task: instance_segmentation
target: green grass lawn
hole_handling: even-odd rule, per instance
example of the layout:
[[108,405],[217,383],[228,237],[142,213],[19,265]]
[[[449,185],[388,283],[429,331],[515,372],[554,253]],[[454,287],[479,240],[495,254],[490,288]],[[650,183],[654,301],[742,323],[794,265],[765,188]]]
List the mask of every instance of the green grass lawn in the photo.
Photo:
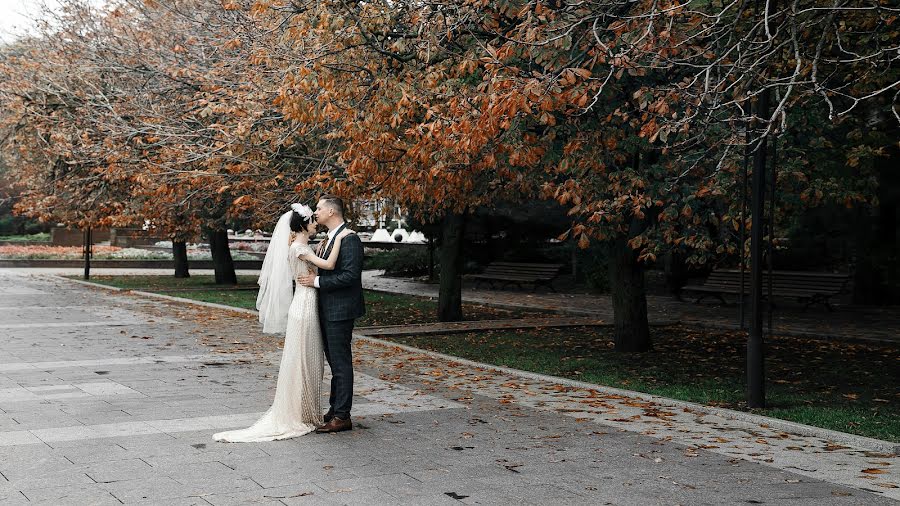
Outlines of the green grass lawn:
[[[200,276],[192,276],[188,278],[176,278],[172,276],[146,275],[116,276],[101,276],[93,275],[89,281],[120,288],[147,291],[167,291],[183,289],[206,289],[210,290],[233,289],[232,285],[216,285],[213,276],[206,275]],[[237,276],[238,286],[243,287],[256,287],[258,276],[252,275]],[[70,276],[74,279],[81,279],[76,276]],[[253,298],[254,302],[256,296],[254,292]]]
[[[466,334],[388,338],[396,342],[488,363],[710,405],[747,410],[744,400],[745,333],[680,326],[653,327],[654,350],[644,354],[621,354],[613,351],[610,327],[489,331]],[[900,350],[890,345],[845,343],[792,337],[767,339],[767,409],[754,412],[810,425],[900,442]],[[137,289],[251,309],[255,307],[256,290],[217,289],[211,276],[194,276],[185,280],[161,276],[94,276],[92,281],[130,289]],[[358,327],[436,322],[437,302],[427,298],[365,291],[367,315],[356,322]],[[512,311],[467,303],[463,308],[467,319],[483,320],[547,315],[537,311]],[[239,285],[255,286],[256,276],[240,276]]]
[[[236,290],[230,286],[217,286],[212,276],[194,276],[184,279],[178,279],[171,276],[150,276],[92,276],[90,281],[121,288],[161,293],[172,296],[181,297],[250,309],[255,309],[257,290]],[[365,291],[366,308],[367,314],[356,322],[356,327],[432,323],[437,322],[437,301],[426,298],[404,295]],[[464,304],[463,308],[466,319],[473,320],[486,320],[546,316],[546,312],[526,310],[510,310],[475,304]],[[238,287],[256,287],[257,276],[238,276]]]
[[[694,329],[684,326],[653,328],[654,350],[644,354],[621,354],[613,351],[611,328],[605,327],[495,331],[439,336],[395,337],[387,338],[396,342],[487,363],[659,395],[682,400],[748,411],[744,399],[745,333]],[[900,442],[900,367],[900,350],[890,345],[845,343],[790,337],[773,337],[767,341],[767,409],[751,411],[778,418],[830,429]]]

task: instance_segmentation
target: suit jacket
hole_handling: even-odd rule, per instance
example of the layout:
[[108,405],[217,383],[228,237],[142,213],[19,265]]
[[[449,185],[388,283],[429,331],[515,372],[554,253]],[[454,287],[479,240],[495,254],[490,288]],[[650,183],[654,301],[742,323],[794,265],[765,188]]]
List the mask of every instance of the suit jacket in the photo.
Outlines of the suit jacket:
[[[320,315],[325,321],[337,321],[355,319],[365,314],[361,277],[364,251],[360,238],[355,233],[351,233],[342,239],[336,264],[333,270],[319,270],[319,295],[318,299]],[[323,255],[324,259],[329,256],[332,245],[329,245]]]

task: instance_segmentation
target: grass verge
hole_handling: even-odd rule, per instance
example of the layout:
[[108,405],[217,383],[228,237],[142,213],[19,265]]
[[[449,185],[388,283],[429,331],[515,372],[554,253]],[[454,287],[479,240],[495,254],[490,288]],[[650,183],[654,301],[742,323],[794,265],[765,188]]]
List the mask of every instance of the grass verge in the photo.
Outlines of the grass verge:
[[900,367],[900,351],[895,346],[874,344],[851,344],[793,337],[771,337],[767,343],[767,409],[748,409],[744,401],[746,352],[744,333],[708,329],[699,330],[680,325],[653,328],[654,350],[644,354],[618,353],[613,350],[611,328],[605,327],[488,331],[440,336],[386,337],[394,342],[497,365],[648,393],[686,401],[752,412],[814,426],[896,442],[900,442]]
[[[168,295],[221,304],[248,309],[255,309],[257,290],[236,290],[230,285],[216,285],[212,276],[195,276],[179,279],[169,276],[150,276],[92,276],[90,281],[120,288],[161,293]],[[421,297],[368,291],[364,292],[366,303],[366,315],[355,322],[357,327],[433,323],[437,322],[437,301]],[[547,312],[518,309],[506,309],[476,304],[463,304],[463,310],[467,320],[489,320],[547,316]],[[238,276],[238,286],[255,287],[257,276]]]

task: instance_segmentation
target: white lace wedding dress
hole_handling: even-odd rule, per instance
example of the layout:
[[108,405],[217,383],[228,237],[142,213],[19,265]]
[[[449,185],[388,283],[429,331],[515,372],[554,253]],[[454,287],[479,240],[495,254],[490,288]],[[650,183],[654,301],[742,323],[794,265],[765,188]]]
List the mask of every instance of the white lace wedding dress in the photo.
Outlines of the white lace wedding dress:
[[[249,428],[217,433],[213,436],[215,440],[226,442],[258,442],[292,438],[310,433],[324,423],[320,405],[324,366],[324,355],[317,306],[317,290],[297,284],[289,311],[282,358],[279,370],[274,401],[270,409]],[[308,245],[293,243],[290,247],[290,267],[294,279],[307,273],[311,266],[306,262],[297,257],[313,251]]]

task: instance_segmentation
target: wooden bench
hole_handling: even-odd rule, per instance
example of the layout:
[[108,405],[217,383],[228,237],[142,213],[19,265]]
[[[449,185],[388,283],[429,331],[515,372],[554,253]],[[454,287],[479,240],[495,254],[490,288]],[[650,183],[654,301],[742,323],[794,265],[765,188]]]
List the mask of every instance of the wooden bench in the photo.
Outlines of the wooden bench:
[[552,291],[556,292],[552,285],[552,281],[556,278],[563,266],[562,264],[519,263],[510,262],[491,262],[482,273],[466,275],[467,279],[474,279],[476,288],[482,282],[489,282],[492,289],[497,282],[503,286],[514,284],[520,288],[525,284],[532,284],[534,292],[540,284],[546,286]]
[[[794,271],[773,271],[772,293],[773,297],[792,298],[808,307],[813,304],[824,304],[828,311],[834,311],[829,299],[849,291],[850,274]],[[708,296],[713,296],[726,303],[723,294],[737,295],[741,293],[741,272],[736,269],[721,269],[712,271],[702,285],[689,285],[682,288],[682,292],[692,292],[697,294],[696,303]],[[763,274],[762,290],[764,298],[768,296],[769,277],[767,270]],[[750,271],[744,271],[744,295],[750,294]]]

